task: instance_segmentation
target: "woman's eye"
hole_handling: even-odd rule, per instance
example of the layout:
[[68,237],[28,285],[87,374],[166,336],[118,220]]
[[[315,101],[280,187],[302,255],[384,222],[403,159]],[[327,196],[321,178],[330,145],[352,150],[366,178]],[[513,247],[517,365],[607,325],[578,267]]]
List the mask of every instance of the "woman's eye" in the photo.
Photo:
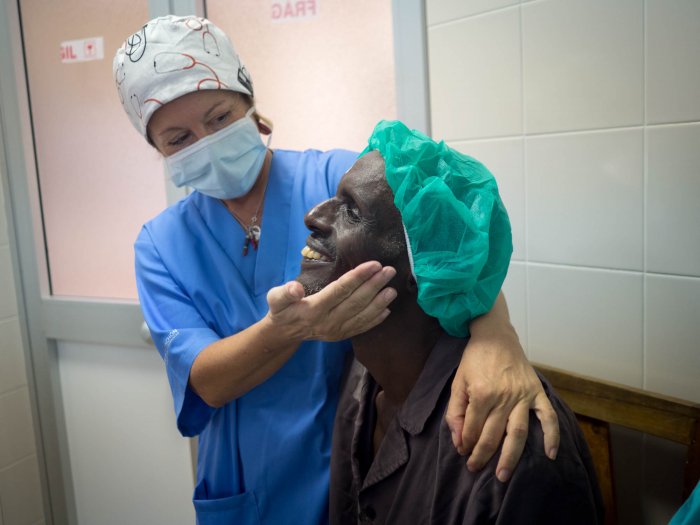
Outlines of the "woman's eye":
[[231,112],[229,111],[215,117],[214,121],[216,124],[220,124],[226,122],[229,118],[231,114]]
[[183,134],[178,136],[168,142],[168,145],[173,146],[177,146],[181,145],[188,139],[189,135],[189,133],[185,133]]

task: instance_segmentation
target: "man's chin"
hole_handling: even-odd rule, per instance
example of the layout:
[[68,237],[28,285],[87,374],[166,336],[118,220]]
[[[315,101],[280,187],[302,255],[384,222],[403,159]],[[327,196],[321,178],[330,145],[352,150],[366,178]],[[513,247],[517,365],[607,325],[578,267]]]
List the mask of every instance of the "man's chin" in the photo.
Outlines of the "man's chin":
[[297,276],[296,281],[302,284],[306,297],[313,295],[317,293],[323,289],[327,284],[327,283],[312,279],[305,278],[304,274]]

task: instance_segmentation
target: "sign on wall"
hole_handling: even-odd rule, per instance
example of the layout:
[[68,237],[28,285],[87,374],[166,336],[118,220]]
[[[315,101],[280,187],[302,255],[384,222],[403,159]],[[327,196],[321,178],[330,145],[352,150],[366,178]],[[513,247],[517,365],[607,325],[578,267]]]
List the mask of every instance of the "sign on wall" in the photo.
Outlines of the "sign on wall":
[[96,37],[92,38],[82,39],[62,42],[60,51],[61,61],[64,63],[82,62],[96,60],[102,60],[104,57],[104,46],[103,37]]
[[273,22],[288,22],[318,17],[319,12],[319,6],[320,0],[289,0],[281,1],[273,0],[271,3],[271,18]]

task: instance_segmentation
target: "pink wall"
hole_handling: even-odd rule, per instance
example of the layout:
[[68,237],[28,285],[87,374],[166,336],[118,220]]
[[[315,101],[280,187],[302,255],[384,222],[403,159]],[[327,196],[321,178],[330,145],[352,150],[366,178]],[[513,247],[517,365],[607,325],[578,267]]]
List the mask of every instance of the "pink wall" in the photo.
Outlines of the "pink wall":
[[[41,191],[53,295],[126,299],[136,298],[133,270],[133,242],[142,224],[165,207],[164,175],[159,155],[133,130],[120,105],[112,79],[111,60],[114,52],[127,35],[149,19],[146,0],[126,2],[70,0],[59,2],[21,0],[21,5]],[[212,0],[207,3],[208,16],[230,34],[253,78],[259,110],[275,122],[272,147],[297,149],[341,147],[362,150],[374,124],[381,118],[395,118],[395,92],[390,1],[306,0],[307,14],[317,11],[314,17],[281,20],[286,2],[250,0]],[[103,36],[104,60],[66,64],[61,61],[60,44],[65,41]],[[274,11],[274,4],[281,5],[282,11]]]
[[[128,2],[65,0],[58,2],[22,0],[21,7],[40,183],[53,295],[132,299],[136,297],[133,269],[133,242],[142,223],[165,207],[165,195],[163,171],[159,156],[133,129],[122,109],[113,82],[111,65],[113,54],[125,37],[149,19],[146,0]],[[104,60],[64,64],[60,55],[60,42],[100,36],[104,37]]]
[[[393,42],[391,2],[387,0],[308,0],[304,1],[232,0],[207,0],[207,16],[228,33],[252,77],[259,110],[275,122],[272,147],[296,149],[341,147],[356,150],[363,149],[374,125],[382,118],[396,118]],[[281,17],[287,6],[300,14],[303,6],[307,15],[317,12],[315,17]]]

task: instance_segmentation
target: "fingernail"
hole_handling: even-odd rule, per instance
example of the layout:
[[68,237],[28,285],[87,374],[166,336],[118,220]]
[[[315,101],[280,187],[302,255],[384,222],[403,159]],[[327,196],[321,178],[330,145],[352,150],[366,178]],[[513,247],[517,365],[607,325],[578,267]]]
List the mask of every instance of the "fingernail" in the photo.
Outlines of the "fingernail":
[[383,296],[386,302],[388,302],[392,301],[396,298],[397,294],[396,290],[392,288],[388,288],[383,292]]
[[547,455],[551,460],[555,460],[558,452],[558,449],[555,447],[551,448],[550,448]]
[[497,471],[497,476],[498,480],[502,482],[506,482],[509,478],[511,473],[510,470],[506,469],[499,469],[498,473]]

